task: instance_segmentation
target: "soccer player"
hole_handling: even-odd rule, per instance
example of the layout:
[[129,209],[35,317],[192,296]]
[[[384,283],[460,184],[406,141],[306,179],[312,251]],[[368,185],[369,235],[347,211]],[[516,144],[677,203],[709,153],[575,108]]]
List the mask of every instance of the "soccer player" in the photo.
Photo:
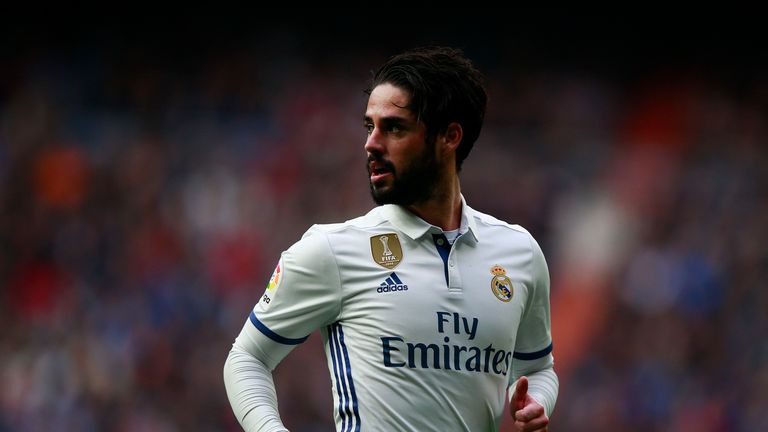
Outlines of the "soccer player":
[[557,397],[558,381],[553,366],[547,265],[539,245],[526,230],[470,208],[461,193],[458,174],[481,130],[487,99],[480,73],[459,50],[440,47],[413,50],[392,57],[374,73],[364,118],[368,175],[373,200],[379,205],[365,215],[340,224],[315,225],[281,255],[266,290],[249,315],[225,362],[224,379],[229,400],[241,425],[248,431],[282,431],[271,370],[315,329],[320,328],[332,383],[335,422],[337,431],[498,431],[507,393],[517,431],[545,431]]

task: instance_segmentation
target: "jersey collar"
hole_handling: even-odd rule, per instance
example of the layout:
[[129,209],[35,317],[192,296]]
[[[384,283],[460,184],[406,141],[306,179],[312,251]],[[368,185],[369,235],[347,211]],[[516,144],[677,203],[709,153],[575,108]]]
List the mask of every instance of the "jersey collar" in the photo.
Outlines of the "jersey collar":
[[[442,233],[442,229],[426,222],[403,207],[398,205],[389,204],[382,207],[389,221],[399,230],[412,239],[416,240],[428,233],[433,234]],[[468,232],[472,235],[469,237],[477,243],[479,240],[474,215],[474,210],[467,205],[463,195],[461,195],[461,220],[459,229],[459,233],[463,235]]]

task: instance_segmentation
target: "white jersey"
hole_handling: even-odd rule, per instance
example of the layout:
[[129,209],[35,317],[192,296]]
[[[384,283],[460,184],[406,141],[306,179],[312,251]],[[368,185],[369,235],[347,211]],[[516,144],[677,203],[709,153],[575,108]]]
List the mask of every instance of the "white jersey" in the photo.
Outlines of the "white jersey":
[[315,329],[321,329],[332,386],[337,431],[480,431],[499,430],[507,387],[512,379],[512,362],[531,361],[552,365],[549,301],[549,277],[545,260],[537,243],[527,231],[471,209],[462,201],[462,219],[459,235],[451,246],[440,228],[431,225],[396,204],[377,207],[364,216],[339,224],[313,226],[302,239],[283,253],[265,293],[252,312],[238,343],[273,369],[295,345],[304,341]]

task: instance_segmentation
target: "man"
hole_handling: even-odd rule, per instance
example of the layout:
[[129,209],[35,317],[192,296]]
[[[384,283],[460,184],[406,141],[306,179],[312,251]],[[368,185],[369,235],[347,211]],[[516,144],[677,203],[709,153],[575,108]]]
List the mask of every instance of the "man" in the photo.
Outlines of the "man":
[[388,60],[374,75],[364,120],[370,189],[377,206],[366,215],[340,224],[316,225],[282,255],[267,288],[234,344],[224,368],[226,389],[237,418],[247,431],[282,431],[271,370],[314,330],[320,327],[333,387],[335,423],[338,431],[497,431],[502,418],[506,390],[517,431],[545,431],[559,390],[553,363],[549,305],[549,274],[539,246],[527,231],[471,209],[461,195],[458,173],[481,130],[487,99],[480,73],[459,51],[447,48],[425,48],[403,53]]

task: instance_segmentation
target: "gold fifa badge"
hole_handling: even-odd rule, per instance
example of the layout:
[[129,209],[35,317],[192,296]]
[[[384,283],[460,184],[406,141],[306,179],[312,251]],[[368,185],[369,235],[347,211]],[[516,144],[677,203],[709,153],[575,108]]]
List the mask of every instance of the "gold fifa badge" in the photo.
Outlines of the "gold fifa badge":
[[370,239],[372,257],[375,262],[386,269],[393,269],[400,263],[403,257],[402,248],[397,234],[393,233],[386,233],[373,236]]
[[506,274],[506,270],[501,266],[497,264],[491,268],[491,273],[494,275],[491,281],[491,285],[492,291],[496,298],[503,302],[509,302],[513,296],[513,285],[511,279]]

